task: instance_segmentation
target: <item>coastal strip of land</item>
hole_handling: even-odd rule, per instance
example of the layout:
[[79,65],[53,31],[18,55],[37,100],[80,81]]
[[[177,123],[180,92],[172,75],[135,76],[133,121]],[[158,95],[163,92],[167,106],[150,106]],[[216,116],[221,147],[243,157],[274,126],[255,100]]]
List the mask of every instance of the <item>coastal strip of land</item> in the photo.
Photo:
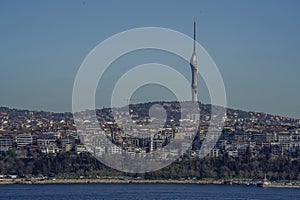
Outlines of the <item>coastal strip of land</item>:
[[[0,184],[56,184],[195,184],[208,185],[206,184],[221,185],[225,184],[232,185],[239,185],[256,186],[256,182],[248,181],[235,181],[213,180],[186,180],[188,179],[180,180],[158,180],[136,179],[55,179],[47,180],[23,179],[19,178],[17,179],[2,179],[0,180]],[[300,188],[300,185],[292,184],[283,184],[278,183],[274,184],[270,184],[262,187],[271,188]]]
[[156,184],[154,183],[163,184],[224,184],[224,181],[197,180],[149,180],[141,179],[143,180],[127,179],[76,179],[62,179],[42,180],[36,180],[16,179],[1,179],[0,184],[89,184],[87,183],[94,184],[106,184],[104,183],[111,184],[119,184],[117,183],[124,184],[128,183],[139,184]]

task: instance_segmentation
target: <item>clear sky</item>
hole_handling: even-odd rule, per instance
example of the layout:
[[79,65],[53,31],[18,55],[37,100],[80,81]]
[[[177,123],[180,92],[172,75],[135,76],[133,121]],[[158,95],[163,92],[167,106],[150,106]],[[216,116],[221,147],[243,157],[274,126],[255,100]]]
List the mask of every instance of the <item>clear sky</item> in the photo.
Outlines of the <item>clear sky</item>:
[[[247,110],[260,111],[287,116],[300,118],[300,94],[299,90],[300,60],[300,1],[295,0],[279,1],[274,0],[224,1],[120,1],[94,1],[84,0],[40,1],[9,1],[1,0],[0,8],[0,105],[18,108],[58,111],[71,111],[72,87],[76,73],[82,61],[93,48],[99,43],[112,35],[132,28],[150,26],[164,27],[176,30],[191,36],[194,15],[198,22],[198,41],[205,48],[215,61],[223,77],[226,89],[229,107]],[[186,73],[190,73],[190,68],[186,67]],[[200,96],[200,100],[207,101]]]

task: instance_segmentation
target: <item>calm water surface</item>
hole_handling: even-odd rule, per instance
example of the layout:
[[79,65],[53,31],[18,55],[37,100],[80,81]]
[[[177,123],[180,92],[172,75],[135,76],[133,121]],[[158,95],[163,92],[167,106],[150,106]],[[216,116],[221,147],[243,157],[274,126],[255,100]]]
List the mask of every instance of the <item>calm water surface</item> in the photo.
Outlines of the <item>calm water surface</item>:
[[52,199],[69,200],[73,200],[82,199],[86,200],[105,199],[183,199],[187,200],[192,199],[224,199],[247,200],[263,199],[270,200],[300,200],[300,189],[272,188],[264,188],[240,186],[230,186],[224,185],[220,186],[216,185],[196,185],[188,184],[190,185],[172,184],[76,184],[66,185],[0,185],[0,200],[32,200],[43,199],[48,200]]

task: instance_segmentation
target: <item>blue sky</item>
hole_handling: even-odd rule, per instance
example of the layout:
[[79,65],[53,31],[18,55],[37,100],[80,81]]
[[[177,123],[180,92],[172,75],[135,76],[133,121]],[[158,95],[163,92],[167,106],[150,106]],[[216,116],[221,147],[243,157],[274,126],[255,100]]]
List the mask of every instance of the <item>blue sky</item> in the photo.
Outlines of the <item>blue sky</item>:
[[[280,115],[300,118],[300,95],[299,90],[300,58],[299,54],[300,46],[300,2],[296,0],[280,1],[273,0],[229,1],[87,1],[15,1],[0,1],[0,82],[0,105],[18,108],[58,111],[71,111],[72,91],[74,79],[82,61],[97,44],[114,34],[133,28],[151,26],[170,28],[192,36],[193,19],[195,15],[198,22],[198,42],[205,48],[215,61],[224,79],[229,107],[247,110],[261,111]],[[207,99],[199,94],[200,99],[206,103]],[[186,67],[186,73],[190,73],[190,68]]]

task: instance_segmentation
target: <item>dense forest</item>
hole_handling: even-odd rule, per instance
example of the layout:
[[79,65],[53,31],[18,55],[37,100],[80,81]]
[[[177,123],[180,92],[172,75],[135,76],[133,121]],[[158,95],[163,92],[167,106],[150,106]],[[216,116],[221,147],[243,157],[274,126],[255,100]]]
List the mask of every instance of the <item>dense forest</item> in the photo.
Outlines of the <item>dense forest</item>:
[[154,172],[139,174],[131,174],[120,172],[105,166],[88,153],[84,153],[78,154],[74,152],[68,152],[60,153],[56,155],[44,154],[40,152],[30,152],[30,158],[18,158],[13,151],[0,152],[0,174],[16,174],[21,177],[26,177],[42,175],[47,177],[66,178],[77,178],[82,177],[91,178],[123,176],[141,177],[147,179],[169,179],[192,178],[202,179],[206,178],[221,179],[228,179],[237,178],[258,180],[263,178],[265,173],[270,180],[300,180],[300,163],[299,159],[293,159],[286,156],[281,157],[263,154],[259,156],[252,156],[249,150],[245,155],[237,157],[232,157],[225,154],[217,158],[207,157],[203,159],[188,157],[185,156],[179,159],[172,164],[164,168]]

